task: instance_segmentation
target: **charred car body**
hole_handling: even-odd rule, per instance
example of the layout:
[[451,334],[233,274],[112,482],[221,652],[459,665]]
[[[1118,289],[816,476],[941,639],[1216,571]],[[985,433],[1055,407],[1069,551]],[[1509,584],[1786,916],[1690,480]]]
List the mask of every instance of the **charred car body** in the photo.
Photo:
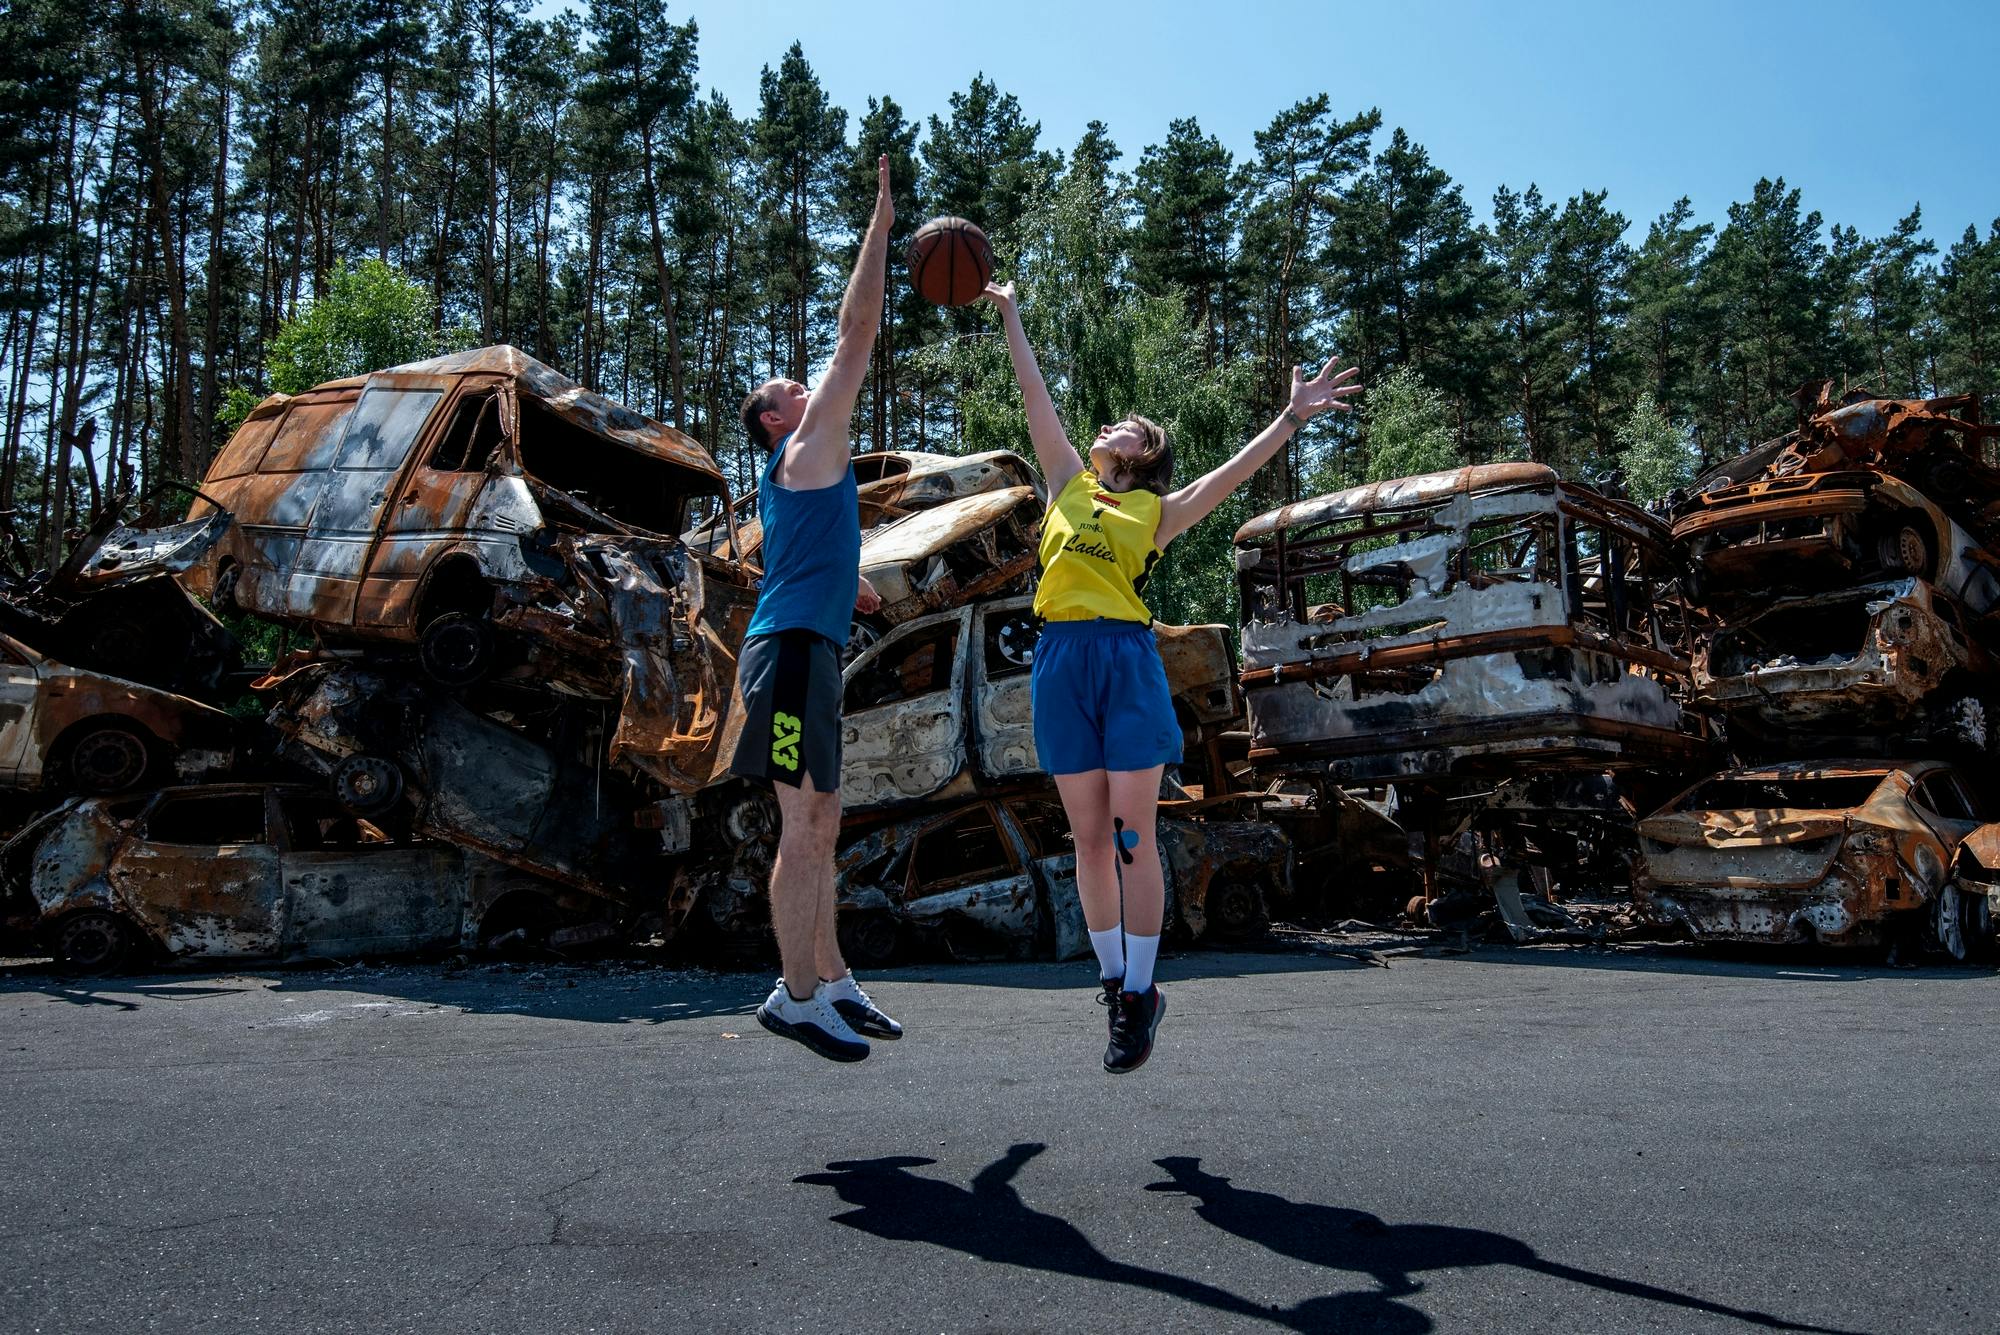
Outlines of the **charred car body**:
[[1985,545],[2000,535],[2000,473],[1984,463],[1979,443],[2000,430],[1980,422],[1977,396],[1919,400],[1884,399],[1859,389],[1836,400],[1827,381],[1801,388],[1799,428],[1709,471],[1695,482],[1691,495],[1674,509],[1673,535],[1687,547],[1695,589],[1704,600],[1725,604],[1736,595],[1821,591],[1867,580],[1912,576],[1926,580],[1982,616],[2000,607],[2000,580]]
[[579,929],[617,913],[616,906],[521,874],[513,868],[449,844],[399,839],[342,811],[324,792],[306,786],[262,784],[177,788],[131,798],[74,800],[49,813],[0,850],[0,865],[21,910],[10,926],[37,936],[62,963],[85,971],[111,971],[152,958],[331,958],[430,950],[475,948],[516,933],[588,935]]
[[[844,950],[864,965],[884,963],[906,948],[962,958],[1078,958],[1090,952],[1089,939],[1075,887],[1075,857],[1059,798],[1045,791],[932,809],[925,814],[871,830],[845,847],[836,858],[836,885]],[[1225,938],[1254,928],[1290,887],[1290,850],[1284,835],[1267,823],[1223,820],[1194,821],[1162,814],[1156,830],[1166,885],[1166,932],[1179,941]]]
[[739,565],[688,552],[677,537],[700,513],[728,505],[726,487],[711,457],[688,437],[580,387],[514,348],[501,346],[448,356],[264,400],[216,457],[190,519],[226,507],[237,520],[224,539],[183,577],[194,593],[312,631],[329,642],[410,645],[435,681],[461,687],[498,672],[620,705],[614,752],[680,792],[711,781],[724,743],[735,656],[755,595]]
[[[951,800],[1000,787],[1040,781],[1041,767],[1034,741],[1030,702],[1030,674],[1040,629],[1027,596],[979,602],[905,623],[855,658],[843,673],[843,808],[850,816],[914,802]],[[1154,626],[1189,759],[1196,762],[1240,716],[1223,626]]]
[[1636,882],[1641,899],[1700,939],[1849,945],[1886,943],[1905,927],[1921,927],[1949,882],[1960,844],[1984,823],[1978,797],[1967,777],[1942,761],[1876,762],[1807,761],[1724,771],[1688,790],[1639,825],[1641,856]]
[[1544,465],[1508,462],[1368,485],[1288,506],[1245,524],[1235,536],[1244,621],[1242,679],[1252,738],[1249,758],[1261,771],[1330,773],[1339,781],[1441,780],[1558,764],[1600,769],[1626,765],[1687,765],[1705,754],[1703,721],[1683,711],[1692,647],[1665,527],[1637,507],[1560,479]]

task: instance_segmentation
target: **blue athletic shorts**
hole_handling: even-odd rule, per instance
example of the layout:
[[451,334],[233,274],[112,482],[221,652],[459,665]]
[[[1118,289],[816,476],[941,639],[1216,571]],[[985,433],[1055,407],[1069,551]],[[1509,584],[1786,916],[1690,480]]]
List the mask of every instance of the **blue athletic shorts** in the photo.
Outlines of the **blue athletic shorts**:
[[1137,622],[1097,619],[1046,623],[1039,638],[1032,665],[1031,698],[1035,741],[1042,767],[1054,776],[1092,770],[1137,771],[1182,760],[1182,738],[1152,628]]

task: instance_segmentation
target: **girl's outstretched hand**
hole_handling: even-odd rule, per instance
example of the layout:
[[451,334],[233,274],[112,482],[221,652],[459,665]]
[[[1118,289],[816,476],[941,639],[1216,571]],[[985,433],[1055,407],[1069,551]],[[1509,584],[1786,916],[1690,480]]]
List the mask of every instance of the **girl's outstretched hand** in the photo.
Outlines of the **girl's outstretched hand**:
[[1299,418],[1308,418],[1330,409],[1347,412],[1354,406],[1343,400],[1361,391],[1362,385],[1351,382],[1358,373],[1358,367],[1350,367],[1335,374],[1338,358],[1337,354],[1327,362],[1319,374],[1310,380],[1304,379],[1304,367],[1293,367],[1289,407]]
[[1004,284],[988,283],[981,292],[981,297],[996,306],[1003,315],[1013,310],[1015,305],[1015,284],[1010,281]]

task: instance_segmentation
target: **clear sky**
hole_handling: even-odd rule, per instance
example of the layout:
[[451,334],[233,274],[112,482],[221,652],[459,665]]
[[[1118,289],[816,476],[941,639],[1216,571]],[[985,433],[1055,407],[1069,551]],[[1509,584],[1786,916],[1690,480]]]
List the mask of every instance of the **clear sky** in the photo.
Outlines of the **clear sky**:
[[[891,94],[912,118],[947,113],[947,98],[983,71],[1041,124],[1044,145],[1069,149],[1092,118],[1106,122],[1129,170],[1175,117],[1191,115],[1240,157],[1254,151],[1253,134],[1286,106],[1324,90],[1341,116],[1375,105],[1389,127],[1404,126],[1461,185],[1483,219],[1495,186],[1536,184],[1552,199],[1602,187],[1643,236],[1644,224],[1686,193],[1701,218],[1717,220],[1764,175],[1781,175],[1827,218],[1878,235],[1920,201],[1928,233],[1942,245],[2000,215],[2000,0],[1906,0],[1902,3],[1681,0],[1669,5],[1638,0],[1404,0],[1271,2],[1263,0],[1007,0],[990,4],[864,0],[669,0],[671,18],[698,20],[702,86],[723,91],[739,115],[755,114],[758,73],[797,38],[833,101],[857,118],[869,95]],[[539,14],[561,8],[560,0],[538,0]]]

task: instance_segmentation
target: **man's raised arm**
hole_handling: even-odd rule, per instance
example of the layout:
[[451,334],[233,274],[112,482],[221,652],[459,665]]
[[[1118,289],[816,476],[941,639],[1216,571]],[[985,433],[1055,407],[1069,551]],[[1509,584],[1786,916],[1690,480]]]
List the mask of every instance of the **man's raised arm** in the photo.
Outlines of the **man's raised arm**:
[[894,219],[887,155],[878,159],[878,189],[874,212],[840,308],[835,351],[823,380],[812,392],[795,440],[787,450],[780,469],[780,483],[795,490],[808,490],[834,484],[849,465],[851,420],[880,326],[884,296],[887,246]]

